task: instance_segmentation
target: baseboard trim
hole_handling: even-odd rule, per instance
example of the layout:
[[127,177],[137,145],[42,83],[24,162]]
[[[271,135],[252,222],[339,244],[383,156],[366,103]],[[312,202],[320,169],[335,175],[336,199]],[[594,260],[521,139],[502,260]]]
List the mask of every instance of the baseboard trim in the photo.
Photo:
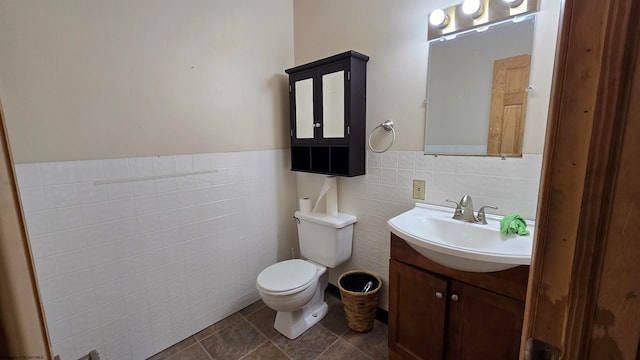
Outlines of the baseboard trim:
[[[376,314],[376,319],[384,323],[384,324],[388,324],[388,311],[383,309],[379,307],[377,307]],[[336,285],[329,283],[327,287],[327,291],[332,294],[339,298],[341,298],[340,292],[338,287]]]

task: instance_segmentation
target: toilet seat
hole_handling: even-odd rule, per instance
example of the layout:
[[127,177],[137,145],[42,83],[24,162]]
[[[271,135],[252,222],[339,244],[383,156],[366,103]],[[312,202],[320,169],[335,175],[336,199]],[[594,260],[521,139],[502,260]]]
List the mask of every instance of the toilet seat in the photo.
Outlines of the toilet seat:
[[257,285],[260,290],[264,292],[279,295],[286,295],[302,291],[310,285],[316,277],[317,267],[309,262],[299,259],[293,259],[276,263],[263,270],[257,277]]

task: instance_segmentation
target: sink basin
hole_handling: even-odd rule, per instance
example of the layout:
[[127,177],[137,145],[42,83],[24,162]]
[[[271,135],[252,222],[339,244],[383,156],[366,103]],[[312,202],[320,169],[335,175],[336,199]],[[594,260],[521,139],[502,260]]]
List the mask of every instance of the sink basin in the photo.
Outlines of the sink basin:
[[493,272],[530,264],[532,251],[534,222],[527,220],[527,228],[531,234],[524,236],[512,235],[504,236],[500,235],[500,216],[487,215],[487,225],[475,224],[452,219],[454,209],[445,207],[417,203],[414,208],[391,219],[387,223],[390,231],[405,241],[416,251],[432,261],[454,269],[472,272]]

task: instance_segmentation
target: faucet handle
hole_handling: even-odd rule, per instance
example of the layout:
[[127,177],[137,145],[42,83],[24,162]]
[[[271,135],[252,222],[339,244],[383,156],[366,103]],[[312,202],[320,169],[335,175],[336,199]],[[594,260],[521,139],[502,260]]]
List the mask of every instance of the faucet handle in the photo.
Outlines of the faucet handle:
[[450,202],[456,204],[456,208],[453,217],[453,219],[458,219],[462,218],[462,211],[461,204],[453,200],[446,199],[446,202]]
[[498,206],[486,205],[480,208],[477,215],[477,221],[482,224],[487,224],[485,210],[485,208],[498,209]]
[[446,202],[450,202],[456,204],[458,208],[459,206],[460,208],[460,206],[459,202],[453,200],[447,199],[446,198]]

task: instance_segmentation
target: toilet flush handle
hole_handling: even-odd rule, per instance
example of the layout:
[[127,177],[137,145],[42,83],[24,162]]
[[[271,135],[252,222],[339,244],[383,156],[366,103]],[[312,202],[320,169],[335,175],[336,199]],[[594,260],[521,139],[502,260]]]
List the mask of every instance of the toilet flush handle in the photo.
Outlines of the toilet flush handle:
[[293,216],[293,220],[298,224],[300,224],[300,219],[295,216]]

